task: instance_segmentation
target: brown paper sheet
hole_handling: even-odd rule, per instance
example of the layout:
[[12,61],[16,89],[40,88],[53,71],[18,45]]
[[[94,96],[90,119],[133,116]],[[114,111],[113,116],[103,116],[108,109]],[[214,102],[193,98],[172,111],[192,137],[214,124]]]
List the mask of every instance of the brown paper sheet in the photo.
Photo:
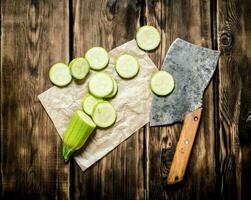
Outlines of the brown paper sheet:
[[[89,167],[107,154],[130,136],[136,131],[149,122],[149,116],[152,99],[152,94],[149,86],[152,73],[157,70],[157,68],[145,52],[139,49],[134,39],[114,49],[109,52],[110,58],[110,62],[105,71],[112,74],[118,84],[118,92],[116,97],[110,101],[117,111],[117,119],[115,124],[111,127],[107,129],[97,129],[88,140],[84,147],[75,154],[74,158],[82,170],[84,171]],[[69,122],[70,118],[76,110],[81,109],[81,104],[83,96],[87,93],[87,85],[90,76],[97,72],[91,71],[84,83],[78,84],[74,81],[68,86],[64,88],[53,87],[42,93],[38,97],[55,126],[61,138]],[[124,53],[128,53],[136,57],[140,65],[140,70],[137,76],[130,80],[122,80],[117,74],[114,68],[115,58]]]

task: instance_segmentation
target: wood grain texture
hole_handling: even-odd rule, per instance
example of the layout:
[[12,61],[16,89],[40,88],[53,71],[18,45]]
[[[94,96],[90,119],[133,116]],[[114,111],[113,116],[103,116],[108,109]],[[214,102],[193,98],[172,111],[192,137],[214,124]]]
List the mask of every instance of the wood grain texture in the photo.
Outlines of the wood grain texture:
[[[52,0],[1,0],[1,86],[1,136],[0,141],[1,155],[0,159],[1,177],[1,199],[151,199],[220,199],[250,199],[251,171],[251,95],[250,91],[251,83],[251,2],[244,0],[189,0],[126,0],[122,1],[114,0],[69,0]],[[204,94],[203,105],[203,114],[183,183],[172,187],[165,186],[166,180],[182,124],[156,128],[144,127],[84,173],[72,159],[69,166],[63,162],[61,141],[51,121],[37,99],[37,95],[52,86],[48,79],[48,69],[54,63],[60,61],[67,62],[74,57],[83,55],[88,48],[99,45],[109,50],[133,38],[137,27],[144,24],[154,25],[160,31],[162,40],[160,47],[155,51],[149,53],[155,64],[160,68],[170,44],[178,37],[205,47],[217,47],[222,53],[214,85],[211,83]],[[220,145],[215,146],[218,140]]]
[[[183,183],[174,187],[165,187],[163,182],[166,178],[167,174],[181,129],[181,124],[164,127],[148,129],[147,136],[147,140],[148,152],[147,157],[148,161],[146,166],[148,179],[147,180],[147,187],[148,199],[211,199],[216,198],[216,190],[215,186],[216,180],[215,169],[214,126],[213,87],[211,82],[204,95],[203,104],[203,111],[201,123],[195,140],[186,174]],[[210,2],[197,0],[187,1],[150,1],[146,1],[145,16],[145,23],[152,25],[158,28],[161,33],[162,42],[157,51],[151,53],[151,57],[160,69],[169,45],[178,37],[199,45],[207,47],[211,47],[211,34],[210,11]]]
[[185,114],[183,123],[181,131],[178,142],[176,146],[174,156],[171,165],[169,173],[167,179],[167,184],[169,185],[174,184],[180,182],[184,180],[184,176],[189,160],[191,152],[195,139],[199,125],[201,119],[202,109],[201,107],[191,112]]
[[[121,144],[114,150],[101,160],[88,169],[84,174],[76,164],[74,168],[75,172],[74,189],[74,193],[73,198],[78,199],[142,199],[144,198],[143,149],[143,138],[144,140],[143,128],[126,141]],[[82,1],[78,1],[73,1],[73,15],[74,23],[73,40],[74,42],[73,47],[74,57],[82,55],[90,48],[94,46],[101,46],[109,50],[118,46],[134,38],[135,29],[139,26],[140,8],[140,2],[127,0],[123,1],[111,0],[102,0],[94,1],[90,0]]]
[[10,0],[6,1],[1,1],[1,199],[64,199],[68,197],[69,177],[68,167],[64,164],[61,155],[61,141],[53,125],[39,102],[37,95],[51,86],[48,78],[48,70],[51,64],[58,61],[68,61],[69,50],[68,21],[68,5],[67,1],[21,1]]
[[221,195],[223,199],[250,199],[251,172],[250,171],[251,163],[250,159],[251,155],[251,137],[248,119],[251,109],[251,95],[250,91],[251,81],[251,53],[250,49],[251,43],[251,25],[249,21],[251,17],[251,2],[242,0],[240,1],[228,0],[230,1],[218,1],[217,11],[218,31],[218,40],[219,48],[222,53],[219,65],[219,101],[220,141],[220,156],[221,172]]

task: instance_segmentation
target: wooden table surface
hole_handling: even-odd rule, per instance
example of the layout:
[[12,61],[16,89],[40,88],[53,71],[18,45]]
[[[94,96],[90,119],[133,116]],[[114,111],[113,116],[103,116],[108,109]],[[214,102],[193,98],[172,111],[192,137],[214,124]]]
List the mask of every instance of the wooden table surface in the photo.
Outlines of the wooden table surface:
[[[1,0],[1,7],[1,195],[1,199],[142,199],[148,200],[159,199],[251,199],[250,187],[251,183],[251,45],[251,1],[241,0],[132,0]],[[184,181],[181,185],[165,187],[165,179],[179,135],[181,124],[166,127],[150,128],[148,124],[84,173],[72,159],[67,165],[63,162],[61,139],[36,96],[52,86],[48,78],[48,69],[54,63],[60,61],[67,62],[73,58],[82,55],[90,47],[101,45],[109,50],[132,39],[138,27],[145,24],[153,25],[160,31],[162,40],[158,49],[148,54],[159,68],[171,43],[178,37],[202,46],[220,50],[221,56],[216,73],[204,95],[203,103],[204,109],[201,122]]]

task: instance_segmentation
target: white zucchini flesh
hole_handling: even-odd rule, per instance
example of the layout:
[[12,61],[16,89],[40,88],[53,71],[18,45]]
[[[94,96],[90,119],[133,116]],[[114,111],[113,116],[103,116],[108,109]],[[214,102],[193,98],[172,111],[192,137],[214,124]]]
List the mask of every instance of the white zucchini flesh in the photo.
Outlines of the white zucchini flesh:
[[151,88],[153,92],[157,95],[161,96],[165,96],[169,94],[173,91],[175,85],[174,80],[172,76],[172,75],[165,71],[159,71],[154,74],[153,75],[151,79]]
[[90,117],[82,111],[76,111],[73,115],[67,128],[63,136],[63,156],[66,162],[69,158],[73,152],[79,149],[83,146],[90,135],[94,130],[96,126],[96,125]]
[[107,51],[104,48],[100,47],[93,47],[86,52],[85,57],[90,65],[91,69],[98,70],[104,69],[108,64],[109,60],[109,55]]
[[144,50],[149,51],[154,49],[157,48],[160,43],[161,38],[159,33],[157,29],[152,26],[145,25],[147,26],[143,26],[140,28],[139,29],[136,34],[136,41],[139,47]]
[[111,76],[113,83],[113,89],[112,93],[104,97],[107,98],[111,98],[115,96],[117,94],[118,90],[118,86],[116,80],[112,77]]
[[80,80],[84,79],[87,75],[89,71],[90,67],[89,64],[85,58],[81,57],[78,57],[74,59],[69,63],[69,65],[71,72],[72,76],[76,79]]
[[139,70],[139,65],[137,61],[133,56],[128,54],[124,54],[119,56],[116,61],[115,68],[120,77],[127,79],[128,79],[132,78],[136,76]]
[[96,127],[96,125],[90,117],[83,112],[81,111],[77,111],[78,115],[82,120],[82,121],[86,123],[90,126],[94,128]]
[[101,72],[99,72],[92,76],[90,80],[88,85],[89,91],[90,93],[96,97],[101,98],[102,98],[112,93],[113,89],[113,82],[111,76],[105,73]]
[[71,74],[70,69],[66,64],[62,63],[56,63],[50,68],[49,73],[49,77],[52,83],[58,86],[65,86],[69,84],[71,82],[72,78]]
[[115,123],[116,119],[116,112],[114,108],[111,103],[107,102],[108,101],[105,101],[98,103],[95,107],[92,114],[92,118],[94,122],[98,127],[105,128],[109,127]]
[[88,94],[83,98],[82,105],[83,109],[86,114],[91,115],[96,104],[104,100],[97,98],[90,94]]

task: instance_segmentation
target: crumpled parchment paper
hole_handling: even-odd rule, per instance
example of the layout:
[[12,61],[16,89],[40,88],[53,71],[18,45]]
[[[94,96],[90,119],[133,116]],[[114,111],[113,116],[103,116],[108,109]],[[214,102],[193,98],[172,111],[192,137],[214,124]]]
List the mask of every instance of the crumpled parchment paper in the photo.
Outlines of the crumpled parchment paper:
[[[101,129],[97,128],[92,134],[82,149],[75,154],[74,158],[82,170],[84,171],[89,167],[107,154],[130,136],[136,131],[149,122],[149,116],[152,99],[152,94],[150,88],[150,79],[153,72],[157,70],[157,68],[145,52],[139,49],[134,39],[114,49],[109,52],[110,58],[109,66],[105,70],[114,77],[118,84],[118,92],[115,98],[111,99],[110,101],[116,110],[117,114],[117,119],[115,124],[111,127],[107,129]],[[74,81],[68,86],[64,88],[59,88],[55,86],[42,93],[38,97],[55,126],[59,134],[62,138],[71,117],[75,111],[81,109],[82,97],[88,92],[87,85],[90,78],[96,72],[91,71],[84,83],[77,83]],[[140,70],[138,74],[135,78],[128,80],[124,80],[119,77],[116,72],[114,66],[116,58],[123,53],[128,53],[136,57],[140,65]]]

